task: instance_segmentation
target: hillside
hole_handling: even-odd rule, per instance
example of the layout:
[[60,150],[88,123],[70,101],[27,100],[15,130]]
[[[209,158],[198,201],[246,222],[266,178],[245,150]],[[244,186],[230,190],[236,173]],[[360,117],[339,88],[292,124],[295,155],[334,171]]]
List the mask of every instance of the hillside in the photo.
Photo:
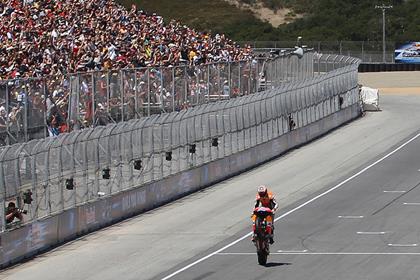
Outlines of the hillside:
[[[420,0],[414,0],[279,0],[197,0],[193,1],[179,0],[120,0],[124,5],[129,6],[134,3],[148,12],[154,12],[163,15],[165,19],[176,19],[199,30],[209,30],[215,33],[224,33],[237,41],[277,41],[294,40],[298,36],[303,36],[305,40],[339,41],[380,41],[382,37],[382,13],[379,9],[375,9],[375,5],[384,3],[395,5],[392,10],[387,11],[387,39],[394,41],[401,41],[420,40]],[[278,24],[270,24],[271,20],[255,13],[256,4],[270,9],[274,12],[268,16],[273,18],[276,12],[283,17]],[[234,2],[242,2],[241,8]]]

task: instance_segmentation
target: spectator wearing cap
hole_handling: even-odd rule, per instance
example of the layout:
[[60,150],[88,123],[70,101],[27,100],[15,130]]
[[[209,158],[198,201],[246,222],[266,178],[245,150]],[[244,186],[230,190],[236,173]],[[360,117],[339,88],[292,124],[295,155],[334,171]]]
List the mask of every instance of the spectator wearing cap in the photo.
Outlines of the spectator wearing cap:
[[[92,0],[80,1],[73,0],[65,1],[29,1],[10,1],[0,5],[0,13],[2,17],[0,24],[0,79],[11,79],[21,77],[36,77],[44,75],[62,75],[79,71],[119,69],[141,64],[148,66],[175,65],[187,59],[192,65],[217,61],[226,61],[252,58],[252,51],[248,48],[240,48],[222,34],[211,35],[210,33],[198,32],[173,20],[165,25],[162,17],[156,14],[148,15],[144,12],[133,7],[129,11],[112,0],[96,1]],[[85,13],[76,13],[82,9]]]

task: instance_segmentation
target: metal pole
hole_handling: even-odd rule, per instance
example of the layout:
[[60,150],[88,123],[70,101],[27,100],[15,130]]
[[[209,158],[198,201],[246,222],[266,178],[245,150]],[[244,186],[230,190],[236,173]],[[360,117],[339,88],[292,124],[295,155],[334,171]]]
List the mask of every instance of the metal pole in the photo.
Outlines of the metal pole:
[[175,67],[173,67],[172,70],[172,92],[171,90],[172,98],[172,112],[176,111],[175,110]]
[[138,119],[139,112],[138,103],[138,92],[137,75],[137,69],[135,69],[134,72],[134,86],[135,102],[135,119]]
[[382,32],[383,38],[383,62],[386,62],[386,32],[385,34],[386,25],[385,21],[386,17],[386,9],[391,9],[394,7],[391,5],[386,6],[384,4],[380,6],[378,5],[375,6],[375,9],[382,9],[382,24],[383,28]]
[[[122,69],[120,72],[120,102],[121,116],[121,120],[123,123],[125,119],[124,116],[124,101],[125,103],[124,96],[124,72]],[[118,77],[117,80],[118,82]]]
[[[47,110],[47,96],[46,83],[46,79],[44,78],[42,78],[42,87],[44,98],[43,109],[44,123],[44,138],[47,138],[48,134],[48,130],[47,117],[48,119]],[[69,128],[69,118],[70,114],[68,114],[67,117],[66,121],[67,127],[67,131],[65,132],[68,132]]]
[[91,119],[92,117],[91,126],[91,127],[95,127],[96,122],[95,113],[95,95],[96,89],[95,82],[95,78],[94,76],[96,72],[95,72],[91,74],[91,84],[92,82],[91,91],[91,97],[92,107],[91,105],[92,114]]
[[151,95],[150,90],[150,68],[148,68],[147,71],[147,76],[148,92],[148,101],[147,116],[150,116],[151,112],[150,104],[151,100],[150,93]]
[[[24,85],[25,87],[23,93],[24,91],[24,117],[23,121],[24,131],[24,136],[25,142],[27,142],[29,141],[28,136],[28,91],[27,87],[29,84]],[[23,81],[26,82],[26,80]]]
[[383,35],[382,33],[383,39],[383,62],[387,61],[386,60],[386,50],[385,33],[385,9],[382,9],[383,15]]
[[7,133],[6,144],[9,145],[10,145],[10,127],[9,110],[9,84],[10,83],[6,82],[6,94],[5,98],[6,108],[6,128]]

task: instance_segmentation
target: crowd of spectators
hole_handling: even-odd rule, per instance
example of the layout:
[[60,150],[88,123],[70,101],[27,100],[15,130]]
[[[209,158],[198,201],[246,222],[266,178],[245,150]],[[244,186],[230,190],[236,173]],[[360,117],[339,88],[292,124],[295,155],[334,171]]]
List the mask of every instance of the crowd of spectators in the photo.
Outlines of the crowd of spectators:
[[174,66],[183,63],[194,65],[212,62],[246,60],[252,57],[251,47],[241,48],[222,34],[215,34],[200,32],[172,20],[166,24],[161,16],[154,14],[149,14],[133,6],[130,11],[112,0],[1,0],[0,5],[0,79],[12,79],[22,77],[36,77],[48,75],[64,74],[94,70],[102,70],[143,67],[148,66]]
[[[117,122],[160,111],[183,109],[203,101],[203,93],[216,96],[221,95],[238,94],[239,89],[232,84],[231,93],[227,79],[237,80],[241,74],[245,80],[251,75],[254,55],[249,45],[242,48],[224,35],[197,31],[173,20],[165,23],[161,16],[147,13],[133,6],[129,10],[111,0],[0,0],[0,146],[6,143],[5,137],[16,142],[31,140],[27,130],[37,131],[47,126],[49,135],[53,136],[74,129]],[[207,63],[245,61],[239,74],[235,66],[229,70],[224,64],[201,66]],[[121,76],[118,70],[151,67],[151,70],[136,70],[135,74]],[[75,76],[68,74],[79,73],[94,73],[95,77],[94,83],[91,74]],[[243,90],[245,95],[251,92],[249,88]]]

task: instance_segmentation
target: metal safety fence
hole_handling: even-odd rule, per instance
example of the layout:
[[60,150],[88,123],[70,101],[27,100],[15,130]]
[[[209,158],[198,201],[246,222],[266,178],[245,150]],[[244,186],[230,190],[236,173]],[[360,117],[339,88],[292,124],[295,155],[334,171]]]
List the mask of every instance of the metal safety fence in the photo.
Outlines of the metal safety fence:
[[[187,110],[167,112],[100,127],[83,129],[52,137],[4,147],[0,150],[0,203],[6,206],[11,202],[28,212],[24,215],[24,223],[28,223],[101,198],[132,188],[137,187],[239,152],[276,138],[298,128],[304,127],[336,112],[359,102],[357,69],[360,61],[343,57],[341,67],[327,72],[321,75],[303,76],[293,82],[285,83],[273,81],[276,85],[258,93],[206,104],[200,104]],[[5,221],[6,210],[0,206],[0,226],[3,231],[16,225]],[[328,65],[329,58],[320,55],[314,60]],[[271,77],[271,67],[281,67],[281,63],[273,61],[277,66],[270,65],[267,69],[266,77]],[[279,71],[277,77],[290,77],[283,71]],[[29,200],[30,204],[23,204]]]
[[173,112],[207,103],[255,93],[269,85],[270,81],[283,82],[313,76],[312,61],[313,52],[307,52],[301,60],[291,54],[280,55],[275,59],[260,58],[248,61],[216,63],[194,66],[158,67],[80,73],[64,76],[9,80],[0,80],[0,146],[53,136],[83,128],[100,126],[167,112]]
[[386,51],[385,62],[383,59],[383,41],[309,41],[301,39],[299,42],[295,41],[249,41],[239,42],[243,45],[250,45],[255,49],[265,51],[278,48],[293,48],[297,45],[304,45],[315,50],[316,52],[326,54],[336,54],[354,57],[361,59],[365,63],[386,62],[391,63],[395,63],[395,50],[398,46],[398,42],[390,41],[386,41]]

